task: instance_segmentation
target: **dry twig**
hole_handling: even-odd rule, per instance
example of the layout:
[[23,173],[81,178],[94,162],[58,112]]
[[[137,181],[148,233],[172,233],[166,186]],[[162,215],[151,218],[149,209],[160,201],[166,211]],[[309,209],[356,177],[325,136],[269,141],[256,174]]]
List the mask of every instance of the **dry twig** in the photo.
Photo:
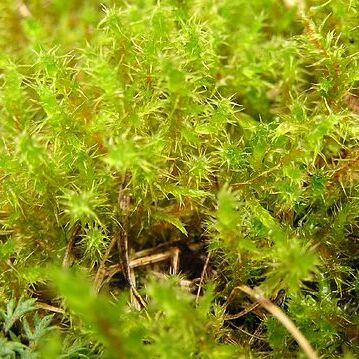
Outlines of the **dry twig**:
[[72,265],[73,261],[73,256],[72,254],[75,243],[81,227],[80,224],[77,224],[72,231],[72,232],[68,241],[68,242],[63,260],[62,267],[64,268],[68,268]]
[[229,314],[224,316],[224,320],[227,321],[237,319],[249,313],[255,309],[261,304],[257,303],[253,303],[253,304],[249,306],[240,312],[235,314]]
[[95,277],[94,284],[95,289],[97,294],[99,292],[104,280],[106,274],[106,270],[105,266],[108,259],[112,250],[117,243],[117,239],[115,235],[113,237],[100,264]]
[[203,267],[203,268],[200,279],[198,286],[196,297],[196,304],[198,304],[198,302],[200,294],[204,279],[204,277],[206,273],[210,258],[210,253],[208,253],[205,263]]
[[122,184],[119,192],[118,201],[119,207],[123,213],[123,220],[120,226],[118,233],[117,240],[119,255],[121,259],[122,269],[125,277],[130,287],[132,295],[137,301],[141,308],[146,308],[146,303],[138,292],[135,283],[133,279],[134,273],[131,277],[131,270],[129,265],[128,244],[128,219],[130,207],[130,197],[128,193],[128,187],[130,179],[129,174],[126,174],[125,179]]
[[40,302],[36,302],[35,304],[36,308],[41,309],[55,313],[64,314],[65,314],[65,310],[64,309],[53,306],[46,303]]
[[237,288],[248,295],[254,299],[264,308],[281,322],[284,327],[288,330],[297,342],[298,344],[306,354],[309,359],[319,359],[316,353],[308,341],[301,332],[295,325],[289,317],[276,305],[266,298],[261,294],[256,291],[245,285],[241,285],[235,288]]

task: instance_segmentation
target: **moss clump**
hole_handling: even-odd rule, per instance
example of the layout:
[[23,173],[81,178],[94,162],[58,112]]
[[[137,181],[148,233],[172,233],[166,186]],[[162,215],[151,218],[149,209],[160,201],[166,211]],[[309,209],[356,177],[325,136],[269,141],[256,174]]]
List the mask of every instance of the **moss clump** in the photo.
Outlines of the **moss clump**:
[[[301,349],[280,323],[257,306],[252,308],[249,298],[235,291],[240,284],[258,288],[286,312],[320,355],[332,358],[358,356],[358,197],[359,134],[358,65],[356,25],[358,5],[355,1],[196,0],[128,1],[5,0],[1,2],[0,53],[0,225],[1,287],[2,357],[11,358],[26,355],[33,357],[176,358],[230,358],[240,354],[249,357],[294,357]],[[128,291],[134,307],[146,307],[139,311],[125,305]],[[189,287],[191,295],[176,287],[175,283]],[[233,315],[244,310],[244,314],[233,319]]]

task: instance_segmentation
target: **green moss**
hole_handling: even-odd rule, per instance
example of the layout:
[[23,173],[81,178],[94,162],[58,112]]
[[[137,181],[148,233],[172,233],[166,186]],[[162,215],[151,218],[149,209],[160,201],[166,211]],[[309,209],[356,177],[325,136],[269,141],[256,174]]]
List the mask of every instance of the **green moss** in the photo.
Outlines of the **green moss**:
[[[357,327],[358,273],[358,131],[358,40],[355,32],[358,7],[356,1],[305,1],[304,13],[288,5],[288,1],[260,0],[132,1],[32,0],[21,2],[1,1],[0,50],[0,256],[1,340],[4,358],[12,358],[20,355],[64,357],[190,357],[211,358],[296,356],[301,350],[276,319],[255,311],[243,319],[225,320],[226,316],[249,307],[248,298],[232,294],[238,283],[258,287],[275,302],[284,290],[287,298],[280,305],[323,357],[358,355]],[[206,257],[210,257],[199,300],[178,289],[170,279],[158,283],[147,278],[151,267],[141,266],[136,273],[140,294],[148,299],[147,312],[130,309],[118,291],[127,293],[120,274],[106,281],[103,295],[95,296],[89,285],[75,286],[84,280],[81,275],[58,271],[62,263],[70,263],[97,285],[105,259],[105,276],[122,261],[115,240],[122,233],[128,240],[131,259],[153,246],[170,261],[176,243],[180,254],[181,277],[173,276],[176,283],[201,276]],[[66,311],[49,318],[46,307],[32,307],[9,322],[8,316],[30,296],[53,307],[60,306],[55,294],[41,296],[39,287],[52,287],[67,301]],[[155,269],[170,274],[166,260]],[[251,340],[251,335],[260,336],[261,340]],[[59,340],[67,343],[61,350]]]

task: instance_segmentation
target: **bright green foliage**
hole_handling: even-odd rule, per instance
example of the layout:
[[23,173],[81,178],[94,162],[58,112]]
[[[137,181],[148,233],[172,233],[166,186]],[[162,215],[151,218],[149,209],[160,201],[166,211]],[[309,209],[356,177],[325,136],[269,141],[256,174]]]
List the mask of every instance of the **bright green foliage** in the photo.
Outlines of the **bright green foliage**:
[[[274,302],[281,290],[287,295],[281,306],[323,357],[358,356],[358,262],[359,164],[358,35],[357,31],[358,1],[216,0],[103,0],[32,0],[24,1],[2,0],[0,6],[0,299],[3,304],[1,348],[3,357],[16,357],[27,351],[45,357],[169,357],[229,358],[242,353],[247,357],[295,357],[301,350],[276,319],[256,311],[236,320],[225,321],[223,316],[248,308],[248,297],[232,294],[238,284],[257,286]],[[207,276],[215,287],[203,290],[197,308],[193,296],[182,293],[171,281],[146,284],[145,267],[137,274],[140,293],[150,301],[146,312],[128,308],[111,281],[106,289],[112,297],[97,296],[79,279],[57,270],[70,262],[93,279],[105,258],[108,266],[119,263],[118,246],[108,247],[120,229],[126,233],[131,253],[180,240],[188,245],[203,243],[210,256]],[[37,290],[53,281],[72,313],[53,319],[34,309],[30,295],[55,305],[55,295],[42,299]],[[51,328],[54,319],[67,329],[61,333]],[[51,280],[45,275],[50,269],[56,273]],[[22,333],[10,334],[16,326]],[[261,341],[254,339],[261,330]]]
[[215,336],[220,332],[222,323],[220,310],[213,308],[213,313],[211,313],[213,294],[210,289],[201,299],[196,309],[193,304],[194,297],[176,287],[175,279],[163,283],[152,281],[148,284],[149,304],[146,314],[136,311],[129,312],[123,297],[116,303],[110,303],[109,298],[102,296],[96,297],[84,277],[78,274],[72,274],[68,272],[58,272],[53,275],[54,282],[63,295],[68,307],[76,313],[74,320],[80,319],[82,327],[94,341],[98,341],[101,347],[101,355],[106,358],[142,358],[146,357],[167,358],[181,358],[199,354],[201,358],[230,358],[241,353],[240,349],[234,345],[226,345],[216,344]]

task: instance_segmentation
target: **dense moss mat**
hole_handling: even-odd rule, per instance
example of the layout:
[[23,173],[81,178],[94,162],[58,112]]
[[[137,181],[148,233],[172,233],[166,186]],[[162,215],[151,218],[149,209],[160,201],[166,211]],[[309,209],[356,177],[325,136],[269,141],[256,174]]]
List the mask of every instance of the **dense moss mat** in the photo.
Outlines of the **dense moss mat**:
[[117,0],[30,0],[26,1],[2,0],[0,4],[0,225],[0,321],[0,356],[6,358],[287,358],[304,356],[299,346],[282,324],[238,289],[240,285],[256,288],[286,313],[323,358],[354,358],[358,353],[358,301],[359,134],[358,63],[358,1],[202,0]]

